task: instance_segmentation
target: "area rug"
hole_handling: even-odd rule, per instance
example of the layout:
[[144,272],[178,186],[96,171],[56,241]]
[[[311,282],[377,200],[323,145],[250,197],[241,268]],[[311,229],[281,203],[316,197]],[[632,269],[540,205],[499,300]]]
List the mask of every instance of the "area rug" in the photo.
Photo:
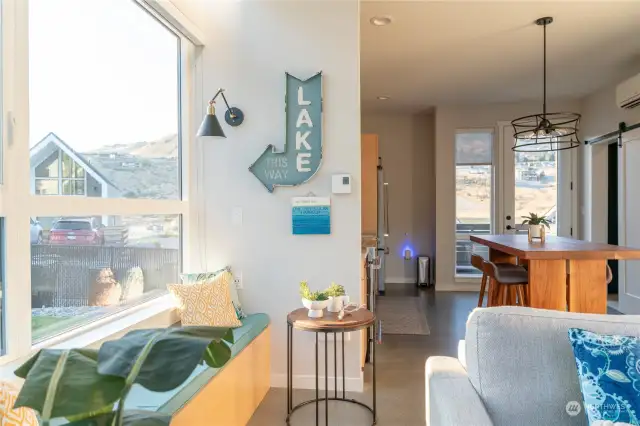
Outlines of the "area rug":
[[378,317],[382,322],[382,334],[429,335],[430,332],[426,317],[426,312],[425,301],[418,297],[395,297],[384,296],[376,298],[376,313]]

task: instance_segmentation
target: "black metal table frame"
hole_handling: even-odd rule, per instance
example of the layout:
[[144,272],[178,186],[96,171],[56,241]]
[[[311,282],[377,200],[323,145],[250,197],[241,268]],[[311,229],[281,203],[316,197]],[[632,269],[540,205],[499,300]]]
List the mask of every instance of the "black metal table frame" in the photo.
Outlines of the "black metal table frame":
[[[316,407],[316,426],[319,426],[319,403],[324,401],[325,405],[325,425],[329,426],[329,401],[336,401],[347,402],[359,405],[369,410],[373,416],[372,426],[376,424],[377,420],[376,399],[376,372],[375,341],[373,342],[371,355],[372,373],[372,407],[354,399],[350,399],[346,398],[345,378],[345,366],[344,337],[345,331],[316,330],[306,329],[301,331],[309,331],[315,333],[315,384],[316,398],[302,402],[293,407],[293,329],[293,325],[287,320],[287,411],[286,424],[290,425],[291,415],[298,409],[304,406],[315,403]],[[319,391],[319,377],[318,373],[319,353],[318,337],[319,333],[325,333],[325,393],[324,398],[320,398]],[[334,335],[334,396],[329,398],[328,361],[329,357],[328,350],[329,333]],[[338,344],[337,335],[341,333],[342,365],[342,397],[338,397],[338,377],[337,348]],[[349,330],[346,332],[351,332],[371,328],[372,330],[372,336],[375,336],[376,321],[371,324],[357,329]]]

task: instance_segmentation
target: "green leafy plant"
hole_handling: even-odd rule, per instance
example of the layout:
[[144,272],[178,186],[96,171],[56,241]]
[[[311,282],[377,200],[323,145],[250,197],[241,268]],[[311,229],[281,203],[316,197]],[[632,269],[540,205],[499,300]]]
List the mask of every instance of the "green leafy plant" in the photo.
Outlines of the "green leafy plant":
[[321,301],[328,300],[328,295],[321,291],[312,292],[309,287],[307,281],[301,281],[299,288],[300,292],[300,296],[305,299],[312,301]]
[[330,297],[335,297],[344,296],[346,293],[344,287],[335,283],[332,283],[330,287],[324,291],[325,294]]
[[550,229],[550,224],[547,219],[545,215],[538,216],[537,214],[533,213],[529,213],[529,216],[522,216],[523,219],[526,219],[521,223],[523,224],[538,225],[543,225]]
[[40,413],[42,426],[50,426],[50,419],[65,418],[68,422],[64,426],[165,426],[170,424],[171,415],[141,410],[125,410],[125,401],[133,385],[138,384],[151,391],[164,392],[174,389],[185,381],[199,364],[206,364],[214,368],[220,368],[231,358],[232,330],[225,328],[203,327],[176,328],[135,330],[116,340],[106,342],[99,349],[41,350],[15,371],[15,375],[25,380],[14,407],[29,407]]

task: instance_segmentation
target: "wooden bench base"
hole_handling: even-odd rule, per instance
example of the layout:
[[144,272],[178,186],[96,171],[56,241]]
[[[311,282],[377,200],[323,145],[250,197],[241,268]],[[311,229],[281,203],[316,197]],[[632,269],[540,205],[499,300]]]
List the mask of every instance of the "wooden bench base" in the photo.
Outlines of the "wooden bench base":
[[175,414],[171,423],[172,426],[245,426],[248,422],[270,388],[270,325],[233,359],[194,397],[181,409]]

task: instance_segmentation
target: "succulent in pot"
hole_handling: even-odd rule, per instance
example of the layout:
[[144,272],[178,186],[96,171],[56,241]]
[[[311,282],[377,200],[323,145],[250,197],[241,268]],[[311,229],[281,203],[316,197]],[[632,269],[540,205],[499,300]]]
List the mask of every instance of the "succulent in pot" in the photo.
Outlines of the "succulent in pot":
[[305,308],[308,309],[308,316],[312,318],[321,318],[323,315],[323,310],[329,305],[329,298],[324,292],[320,291],[312,292],[309,287],[307,281],[302,281],[300,284],[300,295],[302,299],[302,303]]
[[347,296],[344,287],[333,282],[330,287],[323,292],[329,297],[329,304],[327,308],[328,311],[336,313],[341,311],[343,307],[349,304],[349,296]]
[[524,225],[528,225],[529,238],[541,238],[544,242],[544,236],[545,232],[543,227],[545,226],[550,230],[550,224],[546,216],[542,215],[538,216],[537,214],[533,213],[529,213],[529,216],[522,216],[523,219],[526,219],[522,222]]

